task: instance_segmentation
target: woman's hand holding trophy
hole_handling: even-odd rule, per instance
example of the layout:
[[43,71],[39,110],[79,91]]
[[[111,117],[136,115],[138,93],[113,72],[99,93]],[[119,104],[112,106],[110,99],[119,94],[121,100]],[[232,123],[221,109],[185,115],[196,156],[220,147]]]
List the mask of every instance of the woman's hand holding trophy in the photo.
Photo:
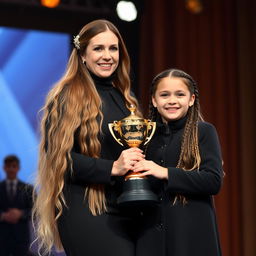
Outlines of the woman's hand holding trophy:
[[[121,145],[128,148],[136,148],[134,151],[143,151],[138,148],[147,144],[151,139],[155,131],[156,123],[144,118],[135,115],[136,108],[132,104],[129,108],[131,114],[123,119],[109,124],[109,129],[112,135],[117,142]],[[118,204],[127,206],[136,205],[152,204],[157,203],[158,200],[156,195],[150,190],[150,186],[148,182],[146,177],[141,177],[140,173],[136,173],[131,170],[125,175],[125,181],[123,189],[123,193],[119,196],[118,200]],[[124,173],[126,173],[128,168],[132,169],[133,163],[130,159],[129,162],[125,162],[125,154],[132,154],[133,150],[132,149],[125,152],[126,150],[123,151],[123,163]]]

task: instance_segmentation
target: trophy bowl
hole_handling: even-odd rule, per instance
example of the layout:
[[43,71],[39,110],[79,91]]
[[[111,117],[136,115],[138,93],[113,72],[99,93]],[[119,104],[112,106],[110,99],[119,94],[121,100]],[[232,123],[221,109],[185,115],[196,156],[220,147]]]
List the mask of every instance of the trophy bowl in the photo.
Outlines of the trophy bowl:
[[[129,108],[131,114],[123,119],[118,121],[113,122],[108,124],[111,134],[118,143],[123,146],[127,148],[132,147],[141,147],[147,144],[151,139],[155,131],[156,127],[156,123],[144,118],[135,115],[136,108],[132,104]],[[124,179],[123,191],[117,200],[118,205],[123,206],[131,206],[136,205],[140,206],[149,205],[149,206],[158,203],[158,199],[155,193],[151,190],[150,185],[146,177],[140,177],[140,173],[136,173],[129,170]]]

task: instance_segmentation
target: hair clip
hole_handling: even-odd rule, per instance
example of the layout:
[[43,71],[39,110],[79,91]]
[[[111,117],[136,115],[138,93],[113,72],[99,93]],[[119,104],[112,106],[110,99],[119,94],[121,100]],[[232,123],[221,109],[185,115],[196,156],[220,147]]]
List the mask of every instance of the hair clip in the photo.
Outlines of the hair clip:
[[79,38],[80,40],[80,35],[79,34],[75,36],[74,35],[73,42],[73,43],[76,49],[79,50],[80,48],[80,43]]

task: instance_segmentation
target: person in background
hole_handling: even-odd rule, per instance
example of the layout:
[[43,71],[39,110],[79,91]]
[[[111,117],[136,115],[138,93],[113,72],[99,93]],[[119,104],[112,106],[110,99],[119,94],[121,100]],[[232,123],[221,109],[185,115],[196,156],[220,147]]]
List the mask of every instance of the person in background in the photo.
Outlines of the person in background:
[[142,218],[138,220],[140,228],[137,244],[137,255],[144,256],[221,256],[221,251],[213,198],[221,190],[223,175],[221,150],[215,126],[203,120],[200,110],[198,87],[193,78],[183,71],[176,69],[168,69],[157,75],[152,82],[151,93],[150,111],[149,118],[157,122],[156,132],[147,149],[146,159],[134,164],[133,172],[143,172],[140,176],[147,176],[154,190],[158,194],[160,203],[154,210],[144,210]]
[[27,256],[29,253],[30,235],[30,231],[29,227],[31,218],[31,211],[33,204],[32,196],[33,190],[33,186],[23,182],[18,179],[17,175],[20,168],[20,161],[18,157],[14,155],[9,155],[4,158],[3,168],[6,174],[6,179],[0,183],[0,256]]
[[135,235],[136,219],[133,211],[124,211],[117,206],[116,200],[121,191],[123,177],[131,168],[135,162],[145,158],[141,150],[137,148],[123,149],[112,137],[108,128],[108,123],[122,119],[130,114],[127,107],[132,104],[138,108],[137,101],[131,92],[130,71],[130,60],[125,44],[117,28],[110,22],[106,20],[96,20],[85,25],[74,39],[74,48],[71,53],[65,74],[55,85],[49,93],[43,109],[44,111],[41,124],[41,140],[39,160],[39,166],[36,185],[37,196],[33,213],[35,221],[40,250],[48,253],[54,245],[59,249],[63,248],[67,256],[100,256],[104,255],[119,256],[135,256]]

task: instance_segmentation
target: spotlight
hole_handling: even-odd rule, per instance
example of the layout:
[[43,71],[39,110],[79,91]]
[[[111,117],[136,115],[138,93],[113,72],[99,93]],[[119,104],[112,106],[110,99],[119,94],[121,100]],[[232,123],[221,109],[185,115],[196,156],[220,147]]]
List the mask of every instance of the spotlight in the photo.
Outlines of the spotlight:
[[49,8],[53,8],[57,7],[60,3],[60,0],[41,0],[41,5],[42,5]]
[[202,12],[203,8],[203,6],[201,0],[186,0],[186,7],[190,12],[194,14],[198,14]]
[[129,1],[119,1],[117,5],[116,11],[117,11],[118,16],[120,19],[126,21],[130,21],[128,22],[135,20],[137,17],[137,10],[133,2]]

